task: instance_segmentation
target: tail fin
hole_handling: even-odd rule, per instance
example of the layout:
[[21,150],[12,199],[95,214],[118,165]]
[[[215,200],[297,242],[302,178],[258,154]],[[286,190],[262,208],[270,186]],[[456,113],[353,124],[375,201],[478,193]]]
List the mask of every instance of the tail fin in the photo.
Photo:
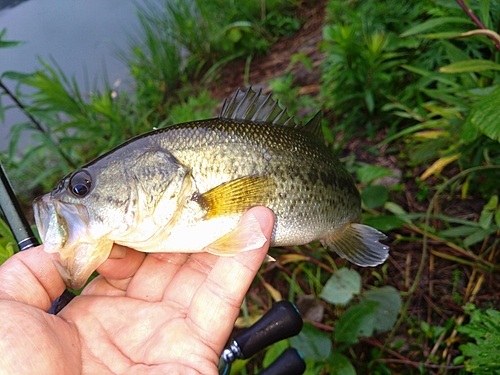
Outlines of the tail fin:
[[379,243],[379,241],[387,238],[384,234],[373,228],[362,224],[354,223],[350,223],[340,231],[336,233],[330,238],[321,241],[323,245],[328,247],[335,251],[340,256],[359,266],[369,266],[374,267],[384,262],[387,258],[389,254],[389,246]]

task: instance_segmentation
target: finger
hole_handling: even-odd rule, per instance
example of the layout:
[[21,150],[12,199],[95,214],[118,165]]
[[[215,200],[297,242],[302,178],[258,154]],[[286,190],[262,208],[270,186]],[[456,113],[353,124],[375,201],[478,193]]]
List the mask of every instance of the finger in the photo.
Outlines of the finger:
[[199,288],[206,280],[208,276],[219,259],[218,256],[211,254],[202,252],[200,253],[191,254],[185,264],[176,272],[175,277],[172,277],[168,285],[166,285],[161,299],[165,301],[174,301],[176,305],[187,310],[192,301],[194,295]]
[[109,258],[101,265],[97,269],[100,275],[108,279],[116,280],[127,279],[131,278],[141,266],[146,256],[146,253],[137,251],[127,247],[115,244],[111,254],[121,254],[121,257],[117,258]]
[[52,261],[49,254],[45,253],[42,245],[16,254],[5,262],[0,268],[0,299],[6,299],[15,300],[41,309],[46,311],[51,307],[51,302],[61,295],[65,288],[64,283]]
[[163,298],[165,291],[173,278],[177,276],[178,271],[184,267],[189,258],[189,254],[177,253],[155,253],[148,255],[140,269],[139,269],[131,282],[127,291],[127,296],[148,301],[159,301]]
[[114,244],[110,257],[97,269],[100,276],[91,281],[82,292],[82,294],[89,295],[123,295],[127,288],[131,280],[144,261],[146,254],[120,245]]
[[257,207],[250,210],[245,214],[243,218],[257,220],[267,241],[262,247],[256,250],[242,252],[234,257],[220,257],[206,280],[200,287],[193,298],[192,304],[188,312],[188,317],[193,321],[194,327],[198,328],[199,338],[212,347],[215,351],[220,352],[229,336],[239,312],[242,301],[250,285],[267,254],[274,225],[274,215],[272,211],[264,207]]

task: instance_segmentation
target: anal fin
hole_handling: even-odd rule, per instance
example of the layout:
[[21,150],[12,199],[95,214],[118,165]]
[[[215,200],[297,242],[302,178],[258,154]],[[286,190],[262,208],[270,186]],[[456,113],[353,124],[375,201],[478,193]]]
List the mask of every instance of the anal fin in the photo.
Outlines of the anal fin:
[[384,262],[387,258],[389,254],[389,247],[378,241],[387,238],[383,233],[369,226],[356,223],[350,223],[341,230],[336,233],[330,238],[321,241],[324,246],[327,246],[336,252],[340,256],[359,266],[367,266],[374,267]]

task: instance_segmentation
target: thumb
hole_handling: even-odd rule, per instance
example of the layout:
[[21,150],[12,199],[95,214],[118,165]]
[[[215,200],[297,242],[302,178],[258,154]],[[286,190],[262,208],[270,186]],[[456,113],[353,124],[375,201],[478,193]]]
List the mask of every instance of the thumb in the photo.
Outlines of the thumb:
[[64,283],[52,261],[48,253],[44,253],[43,245],[17,253],[6,261],[0,268],[0,299],[17,301],[46,311],[50,308],[51,302],[61,295],[65,289]]

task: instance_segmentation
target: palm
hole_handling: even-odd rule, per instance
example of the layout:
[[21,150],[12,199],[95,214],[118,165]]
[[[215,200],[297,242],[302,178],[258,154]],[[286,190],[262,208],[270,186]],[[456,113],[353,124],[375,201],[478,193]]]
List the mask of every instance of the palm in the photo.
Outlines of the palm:
[[[14,317],[21,309],[33,309],[29,313],[33,321],[22,322],[31,330],[38,325],[44,329],[36,338],[41,340],[37,347],[41,348],[40,357],[60,360],[56,373],[95,374],[216,374],[219,356],[231,331],[245,293],[267,251],[267,245],[258,250],[241,253],[235,257],[221,258],[205,253],[192,255],[163,253],[147,255],[129,250],[123,259],[108,260],[99,270],[102,276],[97,278],[56,317],[48,315],[33,307],[20,304],[11,313]],[[266,212],[268,221],[263,228],[264,233],[269,239],[272,229],[272,217]],[[63,353],[64,358],[53,358]],[[44,368],[45,373],[53,373]]]

